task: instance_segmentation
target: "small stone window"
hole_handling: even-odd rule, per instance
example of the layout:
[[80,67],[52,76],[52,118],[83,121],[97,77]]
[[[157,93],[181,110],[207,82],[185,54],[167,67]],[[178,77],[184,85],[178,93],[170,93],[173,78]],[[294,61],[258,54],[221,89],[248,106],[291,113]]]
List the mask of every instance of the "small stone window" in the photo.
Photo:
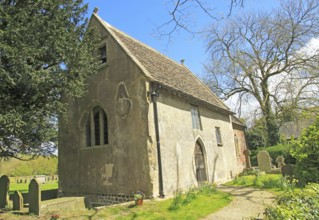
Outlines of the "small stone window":
[[192,125],[193,129],[197,129],[201,130],[202,128],[201,123],[200,116],[199,112],[198,107],[191,105],[191,111],[192,121]]
[[107,59],[106,46],[106,45],[103,46],[99,48],[99,53],[101,64],[106,63]]
[[222,146],[223,145],[222,142],[221,132],[220,127],[215,127],[215,132],[217,144],[218,146]]
[[108,144],[108,124],[107,117],[105,112],[101,107],[97,106],[98,107],[93,108],[89,115],[86,126],[86,146],[89,147],[103,145]]

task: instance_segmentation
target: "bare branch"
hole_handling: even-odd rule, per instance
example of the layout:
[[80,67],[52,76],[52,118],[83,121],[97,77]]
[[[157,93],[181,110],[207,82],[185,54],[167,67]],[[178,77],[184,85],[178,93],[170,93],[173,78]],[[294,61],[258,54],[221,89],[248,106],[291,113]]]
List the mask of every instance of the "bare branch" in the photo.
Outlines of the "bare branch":
[[[177,0],[176,2],[169,0],[168,3],[173,3],[172,9],[168,11],[169,16],[170,14],[171,19],[157,27],[157,32],[160,37],[168,37],[170,40],[175,32],[182,30],[194,37],[195,34],[201,33],[198,28],[197,30],[191,25],[196,23],[195,19],[190,18],[190,15],[196,12],[196,8],[199,8],[201,13],[206,16],[213,21],[218,21],[223,18],[216,16],[212,9],[213,4],[209,3],[205,0]],[[243,7],[244,1],[246,0],[229,0],[230,4],[228,15],[229,18],[231,14],[234,7]]]
[[318,91],[319,74],[313,74],[318,73],[319,49],[310,53],[306,48],[307,43],[312,39],[318,36],[319,24],[319,1],[315,0],[301,1],[288,0],[279,9],[273,10],[270,14],[256,13],[252,13],[230,20],[222,26],[215,25],[211,30],[209,38],[208,50],[211,54],[212,64],[208,74],[216,75],[212,79],[222,82],[211,84],[217,87],[213,91],[221,91],[222,98],[226,99],[235,95],[239,95],[240,99],[248,95],[252,97],[258,102],[259,108],[265,118],[269,137],[276,134],[271,132],[276,132],[276,117],[283,107],[288,105],[296,108],[309,100],[309,103],[314,103],[314,96],[318,96]]

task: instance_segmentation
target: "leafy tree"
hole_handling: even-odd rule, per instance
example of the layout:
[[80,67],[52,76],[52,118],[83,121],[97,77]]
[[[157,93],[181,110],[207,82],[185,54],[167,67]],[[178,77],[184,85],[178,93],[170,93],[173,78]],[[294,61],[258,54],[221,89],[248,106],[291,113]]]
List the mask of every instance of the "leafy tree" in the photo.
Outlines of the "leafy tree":
[[319,34],[319,0],[288,0],[282,2],[280,7],[268,13],[251,13],[232,19],[225,23],[218,23],[211,28],[208,48],[211,54],[211,61],[207,68],[207,82],[220,97],[226,100],[233,96],[238,96],[240,101],[248,100],[252,102],[256,102],[265,120],[268,145],[275,145],[279,140],[277,115],[281,111],[287,114],[287,106],[293,107],[312,104],[318,104],[318,74],[319,50],[308,51],[304,48]]
[[1,84],[0,91],[0,158],[16,157],[20,158],[21,154],[38,155],[46,155],[52,153],[56,145],[57,127],[57,116],[63,112],[64,106],[61,100],[62,93],[72,98],[81,97],[85,91],[86,81],[95,71],[95,59],[93,55],[94,44],[86,31],[87,21],[85,17],[87,6],[83,4],[81,0],[0,0],[0,80]]
[[265,147],[266,143],[264,136],[263,131],[257,128],[255,130],[254,128],[249,130],[246,133],[247,144],[248,144],[250,150],[257,150],[257,148],[261,147]]
[[315,123],[309,126],[302,134],[298,139],[293,142],[292,146],[291,153],[297,160],[297,170],[296,170],[298,178],[303,185],[309,182],[314,182],[319,183],[319,169],[318,171],[319,163],[319,117],[317,117]]

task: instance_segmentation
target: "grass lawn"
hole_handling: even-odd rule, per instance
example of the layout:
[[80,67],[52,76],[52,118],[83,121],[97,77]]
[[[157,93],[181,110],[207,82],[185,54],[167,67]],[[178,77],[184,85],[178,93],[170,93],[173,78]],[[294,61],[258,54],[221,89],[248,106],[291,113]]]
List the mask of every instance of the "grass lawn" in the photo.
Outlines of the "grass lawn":
[[240,186],[253,187],[270,190],[271,191],[277,195],[285,191],[290,190],[300,190],[300,189],[296,187],[297,182],[294,181],[296,180],[290,181],[286,179],[280,174],[264,174],[262,175],[246,175],[237,177],[232,181],[225,184],[225,185],[234,186]]
[[[10,183],[9,189],[9,193],[13,193],[15,191],[20,191],[21,193],[28,192],[29,183]],[[53,181],[44,184],[40,184],[40,189],[43,190],[58,189],[58,183],[57,181]]]
[[94,217],[98,218],[107,219],[119,219],[123,220],[136,219],[141,219],[145,220],[152,219],[186,219],[198,219],[206,216],[229,204],[231,200],[231,196],[228,194],[219,192],[211,195],[200,195],[194,200],[189,203],[183,205],[176,209],[172,209],[171,206],[173,199],[170,199],[162,201],[157,201],[153,200],[146,202],[141,206],[134,206],[130,205],[122,206],[117,206],[100,210]]
[[[232,201],[232,196],[227,193],[216,191],[216,189],[209,191],[191,189],[184,194],[178,194],[173,198],[161,200],[154,199],[150,200],[145,200],[142,206],[135,206],[134,202],[105,207],[106,208],[88,210],[66,211],[56,211],[41,215],[41,218],[48,219],[54,214],[57,214],[62,219],[100,219],[123,220],[141,219],[142,220],[158,220],[163,219],[168,220],[179,219],[192,220],[199,219],[217,211],[226,206]],[[2,217],[5,219],[19,219],[20,216],[14,215],[10,213],[5,213]],[[26,215],[22,217],[25,219],[36,219],[39,217]]]
[[233,181],[227,183],[224,185],[243,186],[254,186],[260,188],[275,188],[280,186],[281,178],[282,180],[282,175],[280,174],[265,174],[263,175],[248,175],[236,177]]

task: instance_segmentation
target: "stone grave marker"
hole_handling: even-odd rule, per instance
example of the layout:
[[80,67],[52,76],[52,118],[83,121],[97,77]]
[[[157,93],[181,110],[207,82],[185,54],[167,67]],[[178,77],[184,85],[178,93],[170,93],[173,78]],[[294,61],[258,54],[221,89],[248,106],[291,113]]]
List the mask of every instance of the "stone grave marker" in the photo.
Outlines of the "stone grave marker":
[[29,213],[32,213],[39,216],[40,214],[40,208],[41,196],[41,192],[39,184],[36,179],[32,179],[29,185]]
[[8,205],[9,199],[9,194],[8,196],[9,190],[10,181],[8,177],[9,176],[4,175],[2,177],[1,175],[0,182],[0,208],[4,208]]
[[277,165],[278,163],[278,168],[281,168],[286,165],[284,161],[284,157],[282,156],[278,156],[276,159]]
[[272,169],[271,160],[271,159],[268,152],[265,150],[261,150],[263,151],[259,151],[257,155],[257,158],[259,170],[264,171],[267,173],[270,173]]
[[23,207],[23,199],[22,195],[19,191],[15,191],[12,198],[13,204],[13,210],[20,211],[22,211]]
[[243,152],[243,153],[245,157],[246,165],[246,169],[251,169],[252,168],[251,165],[250,156],[251,152],[247,149],[246,148]]
[[289,164],[285,164],[285,165],[281,167],[281,171],[283,176],[286,177],[286,176],[293,177],[295,172],[295,165]]

